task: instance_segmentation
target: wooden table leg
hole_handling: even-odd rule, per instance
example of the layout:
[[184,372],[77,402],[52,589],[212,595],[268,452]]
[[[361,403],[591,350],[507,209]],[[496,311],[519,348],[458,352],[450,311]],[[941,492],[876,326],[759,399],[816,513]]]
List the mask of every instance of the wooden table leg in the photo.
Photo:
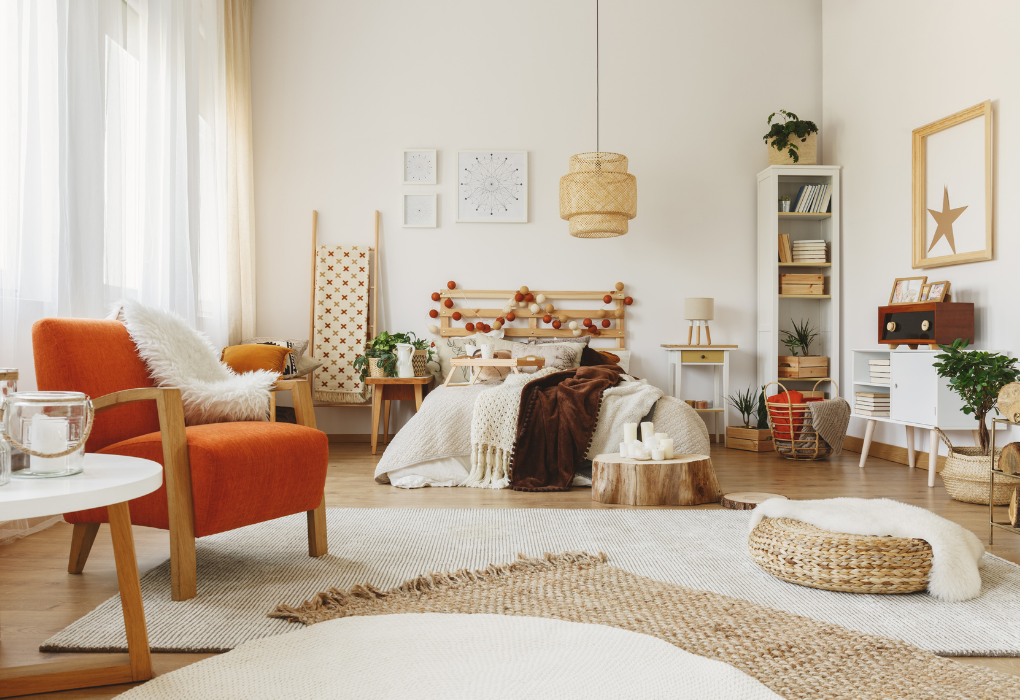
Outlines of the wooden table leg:
[[860,468],[864,468],[877,422],[874,420],[869,420],[867,424],[859,465]]
[[416,412],[420,410],[423,400],[423,384],[415,384],[414,387],[416,408]]
[[371,425],[370,431],[371,437],[371,451],[374,456],[377,452],[378,434],[378,426],[383,398],[383,385],[375,385],[373,389]]
[[124,619],[133,680],[138,681],[152,679],[152,666],[145,619],[128,503],[123,502],[108,506],[108,511]]
[[914,426],[909,426],[905,426],[906,439],[908,455],[908,465],[912,470],[915,466],[915,449],[914,430]]
[[385,400],[384,403],[383,413],[384,417],[383,422],[383,429],[381,438],[383,444],[387,444],[388,438],[388,429],[391,405],[391,400]]

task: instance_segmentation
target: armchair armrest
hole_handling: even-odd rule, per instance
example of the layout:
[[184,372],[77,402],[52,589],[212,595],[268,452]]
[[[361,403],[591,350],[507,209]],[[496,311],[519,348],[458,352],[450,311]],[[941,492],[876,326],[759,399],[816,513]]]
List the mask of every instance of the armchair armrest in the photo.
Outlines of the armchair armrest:
[[311,382],[307,379],[280,379],[270,391],[291,391],[297,424],[312,428],[317,429],[311,390]]

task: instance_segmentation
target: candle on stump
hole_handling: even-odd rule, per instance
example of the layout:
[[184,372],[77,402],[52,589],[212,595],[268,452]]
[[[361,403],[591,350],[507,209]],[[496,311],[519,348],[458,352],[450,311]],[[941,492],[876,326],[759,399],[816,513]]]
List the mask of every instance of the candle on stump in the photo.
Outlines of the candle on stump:
[[663,449],[659,448],[655,448],[651,450],[652,459],[659,461],[664,460],[664,453]]
[[629,450],[628,443],[622,441],[619,445],[620,454],[621,458],[627,458],[629,455]]
[[660,440],[660,446],[663,450],[665,459],[674,459],[674,440],[671,438],[664,438]]
[[641,428],[642,442],[649,442],[654,435],[654,424],[651,422],[641,422]]
[[624,423],[624,443],[631,443],[636,442],[637,438],[638,423]]
[[[30,446],[33,451],[45,453],[60,453],[67,449],[69,424],[68,419],[48,416],[40,413],[33,416],[31,423],[31,441]],[[37,457],[33,455],[30,458],[30,469],[34,472],[47,473],[66,471],[66,457],[51,458]]]

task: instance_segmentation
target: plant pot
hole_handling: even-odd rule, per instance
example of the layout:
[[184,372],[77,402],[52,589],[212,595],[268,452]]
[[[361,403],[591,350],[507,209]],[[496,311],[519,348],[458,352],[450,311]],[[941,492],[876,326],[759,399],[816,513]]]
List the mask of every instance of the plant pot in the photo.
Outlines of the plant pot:
[[428,350],[415,350],[412,356],[412,364],[415,377],[425,377],[429,375],[427,364]]
[[823,378],[828,377],[829,358],[825,356],[810,356],[806,357],[794,356],[778,356],[778,378]]
[[380,365],[381,359],[379,358],[370,358],[368,362],[369,368],[369,376],[375,378],[382,378],[386,376],[384,370]]
[[726,427],[726,448],[757,452],[770,452],[775,450],[770,429],[763,429],[736,427]]
[[798,147],[797,151],[799,159],[796,163],[789,155],[788,148],[780,151],[773,147],[770,140],[768,147],[768,156],[770,165],[817,165],[817,140],[818,132],[807,134],[806,140],[802,142],[796,135],[791,135],[791,139]]
[[791,200],[781,200],[779,203],[779,212],[790,212]]

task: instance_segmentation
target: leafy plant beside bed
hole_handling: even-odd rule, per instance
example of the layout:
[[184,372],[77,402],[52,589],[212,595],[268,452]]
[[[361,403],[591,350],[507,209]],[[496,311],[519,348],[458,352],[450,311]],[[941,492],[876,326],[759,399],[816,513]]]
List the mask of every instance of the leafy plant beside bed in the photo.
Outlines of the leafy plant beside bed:
[[987,455],[989,448],[989,432],[985,422],[987,414],[995,407],[998,393],[1002,387],[1009,383],[1020,381],[1020,368],[1016,367],[1019,358],[1009,358],[1001,354],[975,350],[965,351],[970,339],[957,339],[950,345],[939,345],[943,353],[935,356],[934,366],[939,376],[949,379],[950,389],[959,395],[964,403],[963,413],[975,416],[977,420],[980,445],[983,453]]
[[360,371],[360,378],[364,383],[369,371],[369,360],[378,358],[380,367],[386,377],[396,377],[396,346],[401,343],[411,344],[416,350],[428,350],[427,362],[432,362],[434,358],[434,352],[429,341],[417,338],[413,332],[391,334],[384,331],[371,340],[366,346],[364,353],[356,357],[353,365],[356,370]]
[[784,122],[772,122],[777,113],[772,113],[768,118],[767,124],[771,127],[769,131],[763,138],[766,143],[781,152],[786,150],[794,163],[799,162],[799,148],[796,141],[804,142],[809,134],[818,132],[818,128],[813,122],[799,119],[797,115],[780,109],[779,113],[783,115]]
[[802,319],[799,325],[791,319],[794,331],[781,330],[780,332],[785,335],[781,342],[789,348],[792,356],[797,356],[799,349],[804,357],[809,356],[810,345],[817,336],[818,332],[811,328],[809,321]]

